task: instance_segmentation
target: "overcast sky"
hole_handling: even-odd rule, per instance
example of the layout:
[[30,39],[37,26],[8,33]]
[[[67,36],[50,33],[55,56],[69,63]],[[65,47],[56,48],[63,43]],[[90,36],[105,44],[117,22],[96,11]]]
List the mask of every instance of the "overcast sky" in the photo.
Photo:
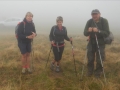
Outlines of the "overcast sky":
[[25,14],[29,11],[33,13],[34,15],[34,21],[36,25],[38,31],[42,32],[43,31],[49,32],[52,26],[56,24],[56,17],[58,16],[62,16],[64,19],[64,26],[66,26],[68,30],[69,34],[70,33],[76,32],[77,34],[83,32],[86,23],[91,17],[91,11],[94,9],[99,9],[101,13],[101,16],[107,19],[108,19],[110,26],[111,31],[116,31],[120,30],[120,1],[118,0],[103,0],[99,1],[95,0],[58,0],[46,0],[42,1],[38,0],[27,0],[25,1],[21,0],[15,1],[17,0],[0,0],[0,20],[7,18],[14,17],[19,17],[24,18]]

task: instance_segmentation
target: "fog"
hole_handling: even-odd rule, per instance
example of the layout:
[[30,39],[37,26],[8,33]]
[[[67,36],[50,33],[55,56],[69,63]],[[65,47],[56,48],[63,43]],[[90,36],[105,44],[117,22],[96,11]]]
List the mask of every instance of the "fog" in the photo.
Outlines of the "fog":
[[[3,1],[1,0],[0,3],[0,21],[11,17],[17,17],[24,18],[25,14],[29,11],[33,13],[34,15],[33,21],[34,21],[36,28],[37,32],[40,33],[49,33],[52,26],[56,24],[56,18],[57,16],[61,16],[64,18],[64,22],[63,25],[67,27],[68,33],[70,34],[74,33],[78,35],[78,34],[82,34],[86,23],[91,17],[91,11],[94,9],[99,9],[101,13],[101,16],[107,19],[108,19],[109,23],[110,29],[114,34],[119,34],[120,26],[120,1],[118,0],[103,0],[99,1],[95,0],[78,0],[63,0],[65,1],[59,0],[60,1],[54,0],[50,0],[44,1],[46,0],[41,1],[35,0],[28,0],[24,1],[20,0],[19,1],[13,0],[7,0]],[[0,31],[2,32],[3,30],[2,28]],[[12,31],[11,31],[11,32],[15,33]]]

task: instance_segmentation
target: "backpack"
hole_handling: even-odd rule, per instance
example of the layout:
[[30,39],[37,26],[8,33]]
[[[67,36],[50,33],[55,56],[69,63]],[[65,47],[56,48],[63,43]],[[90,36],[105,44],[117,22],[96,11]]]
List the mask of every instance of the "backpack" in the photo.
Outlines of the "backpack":
[[105,44],[111,44],[112,42],[113,40],[114,42],[114,37],[112,32],[110,32],[109,36],[105,38],[104,37]]
[[[104,38],[105,45],[106,44],[110,45],[112,42],[113,40],[114,42],[114,37],[112,32],[110,30],[110,34],[106,37],[102,37]],[[103,17],[101,21],[102,23],[102,28],[103,26]],[[96,27],[98,28],[97,24],[93,21]]]
[[[18,40],[18,29],[20,25],[22,22],[19,22],[17,26],[15,28],[15,35]],[[25,32],[25,22],[23,20],[24,26],[24,34]]]

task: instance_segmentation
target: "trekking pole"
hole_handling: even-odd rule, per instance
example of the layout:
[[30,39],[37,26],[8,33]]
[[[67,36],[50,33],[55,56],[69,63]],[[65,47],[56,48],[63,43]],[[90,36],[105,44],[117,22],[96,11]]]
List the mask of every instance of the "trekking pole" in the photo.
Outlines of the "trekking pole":
[[52,48],[52,44],[50,50],[50,51],[48,56],[45,68],[46,68],[49,60],[50,55]]
[[[80,81],[83,81],[83,78],[85,66],[85,61],[87,57],[88,48],[86,46],[86,53],[84,59],[82,70],[82,72],[81,76]],[[89,35],[87,40],[89,43],[90,37]]]
[[85,66],[85,61],[87,57],[87,53],[88,49],[86,47],[86,53],[84,59],[82,70],[82,72],[80,80],[81,82],[83,79],[84,72]]
[[31,45],[32,46],[31,59],[31,68],[33,72],[34,68],[34,64],[33,66],[34,63],[33,60],[34,55],[33,44],[33,39]]
[[[72,52],[74,63],[75,71],[77,77],[76,65],[75,59],[74,56],[74,51],[73,42],[71,41],[72,48]],[[72,38],[72,37],[71,36],[71,38]]]
[[98,49],[100,60],[102,67],[104,76],[105,82],[106,84],[107,80],[106,82],[106,77],[104,69],[104,67],[101,55],[100,50],[100,48],[98,44],[98,39],[96,34],[95,32],[95,36]]

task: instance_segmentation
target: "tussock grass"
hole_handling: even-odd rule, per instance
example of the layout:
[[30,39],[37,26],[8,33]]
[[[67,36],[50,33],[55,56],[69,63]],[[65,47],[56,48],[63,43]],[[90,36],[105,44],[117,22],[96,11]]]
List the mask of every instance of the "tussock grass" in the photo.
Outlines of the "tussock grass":
[[[83,79],[83,81],[80,81],[81,73],[84,57],[86,52],[86,48],[87,42],[85,37],[77,35],[78,36],[71,35],[73,38],[73,42],[74,46],[76,63],[77,69],[77,73],[78,77],[75,76],[74,66],[72,54],[71,50],[71,46],[69,42],[66,42],[65,51],[64,49],[63,57],[61,61],[61,72],[59,73],[52,71],[49,68],[50,63],[53,59],[53,53],[51,53],[50,60],[49,60],[47,68],[45,70],[45,66],[48,55],[50,48],[50,44],[48,36],[44,35],[38,35],[34,41],[33,45],[34,57],[33,56],[34,64],[34,70],[33,74],[28,74],[22,75],[21,72],[21,65],[20,54],[19,50],[17,46],[17,41],[14,36],[5,36],[5,35],[0,37],[0,90],[120,90],[120,45],[114,45],[106,46],[106,59],[104,63],[106,76],[107,78],[107,84],[104,83],[104,81],[103,74],[101,78],[102,79],[98,79],[94,78],[94,76],[90,78],[86,77],[86,63],[85,65],[85,69]],[[117,38],[115,42],[119,43],[120,42]]]

